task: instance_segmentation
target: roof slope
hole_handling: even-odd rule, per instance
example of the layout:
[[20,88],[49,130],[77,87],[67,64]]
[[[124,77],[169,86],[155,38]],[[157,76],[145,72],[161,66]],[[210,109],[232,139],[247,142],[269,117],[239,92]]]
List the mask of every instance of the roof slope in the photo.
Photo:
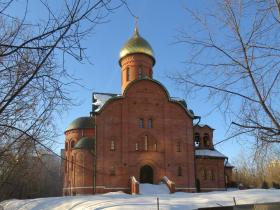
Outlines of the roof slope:
[[215,150],[205,149],[198,149],[196,150],[195,151],[195,156],[197,157],[201,156],[206,157],[223,158],[227,158],[227,157],[218,151],[214,149]]
[[93,138],[87,137],[83,137],[75,144],[74,149],[85,149],[90,150],[94,149],[94,144],[95,140]]
[[[118,97],[122,97],[122,95],[120,94],[111,93],[107,93],[93,92],[93,103],[92,101],[93,108],[93,112],[99,112],[101,110],[105,103],[111,99],[117,98]],[[181,98],[177,97],[170,97],[170,100],[176,102],[180,103],[189,113],[191,111],[189,110],[188,109],[187,104],[185,100]],[[192,111],[191,114],[193,114]],[[154,81],[153,79],[152,81]]]
[[94,121],[92,117],[80,117],[76,119],[70,123],[68,127],[67,127],[65,131],[68,131],[73,129],[90,128],[94,128]]

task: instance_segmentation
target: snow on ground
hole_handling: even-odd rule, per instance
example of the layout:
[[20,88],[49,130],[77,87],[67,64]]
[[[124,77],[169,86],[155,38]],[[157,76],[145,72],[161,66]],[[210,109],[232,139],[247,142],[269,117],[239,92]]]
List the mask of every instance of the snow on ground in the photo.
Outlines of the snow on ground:
[[162,183],[158,185],[145,183],[144,185],[143,183],[139,185],[139,190],[140,194],[146,195],[163,194],[169,194],[169,189],[166,184]]
[[49,209],[60,210],[76,210],[80,209],[87,210],[92,209],[121,210],[126,210],[131,209],[135,210],[152,209],[157,209],[156,202],[156,198],[159,197],[160,210],[165,210],[169,209],[176,210],[183,210],[196,209],[202,207],[208,207],[224,205],[233,205],[233,197],[235,197],[237,204],[246,204],[270,202],[280,202],[280,190],[271,189],[267,190],[263,189],[253,189],[249,190],[231,191],[226,191],[203,193],[186,193],[178,192],[173,194],[141,195],[129,195],[122,192],[116,192],[99,195],[77,196],[58,197],[23,200],[8,200],[1,203],[5,210],[45,210]]

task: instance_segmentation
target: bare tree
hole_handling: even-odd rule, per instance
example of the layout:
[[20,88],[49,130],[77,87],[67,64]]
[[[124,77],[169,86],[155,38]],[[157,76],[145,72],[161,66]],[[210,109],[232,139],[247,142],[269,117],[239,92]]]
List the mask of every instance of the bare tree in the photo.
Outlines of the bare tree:
[[186,9],[188,13],[193,20],[192,24],[187,31],[181,30],[178,37],[178,43],[187,45],[188,53],[186,61],[186,70],[182,73],[178,73],[171,76],[178,84],[183,85],[187,92],[208,90],[208,98],[215,102],[215,107],[225,114],[225,118],[230,127],[232,132],[229,138],[244,134],[253,136],[256,140],[256,147],[262,147],[271,143],[280,143],[280,25],[280,4],[278,0],[249,0],[241,1],[221,0],[212,4],[211,10],[206,12],[202,11],[195,11],[188,8]]
[[280,187],[280,179],[279,175],[280,169],[280,155],[279,150],[280,148],[279,145],[270,149],[270,153],[265,154],[261,153],[257,155],[248,153],[248,150],[241,152],[237,158],[234,162],[235,167],[234,172],[234,179],[237,184],[241,184],[245,187],[248,188],[265,187],[266,184],[268,188],[269,187],[273,187],[278,188]]
[[[53,154],[46,153],[37,156],[28,154],[22,155],[20,157],[14,157],[10,156],[5,163],[0,165],[6,169],[11,170],[9,173],[5,172],[5,177],[5,182],[0,189],[0,200],[12,198],[24,199],[25,198],[45,197],[54,196],[62,196],[62,178],[60,172],[60,159]],[[4,176],[1,176],[2,179]]]
[[[29,156],[39,156],[42,150],[42,145],[47,145],[50,147],[55,141],[56,133],[53,119],[56,113],[64,109],[67,105],[71,104],[71,99],[67,91],[68,84],[75,82],[73,78],[64,67],[64,60],[71,57],[80,62],[87,58],[81,41],[88,36],[95,26],[104,22],[109,14],[123,4],[123,1],[97,0],[65,0],[58,3],[49,4],[50,1],[42,0],[37,2],[43,15],[41,19],[37,19],[32,16],[32,11],[28,0],[22,1],[7,0],[0,2],[0,100],[0,189],[9,183],[6,181],[11,177],[22,162],[21,160]],[[10,15],[17,3],[20,3],[25,12],[22,17]]]

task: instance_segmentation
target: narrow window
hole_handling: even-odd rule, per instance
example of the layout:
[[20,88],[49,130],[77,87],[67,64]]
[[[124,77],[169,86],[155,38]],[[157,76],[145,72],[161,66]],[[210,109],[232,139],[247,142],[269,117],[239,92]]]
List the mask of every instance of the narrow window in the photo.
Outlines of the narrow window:
[[110,173],[109,171],[110,175],[111,176],[115,176],[116,175],[115,168],[113,165],[110,169]]
[[142,119],[139,119],[139,128],[144,128],[144,119],[140,118]]
[[200,137],[199,133],[195,133],[194,137],[195,147],[200,147]]
[[215,175],[214,170],[211,170],[211,180],[214,181],[215,179]]
[[203,176],[204,180],[207,180],[207,172],[205,168],[203,171]]
[[71,149],[75,147],[74,146],[75,142],[73,141],[71,141]]
[[228,176],[226,174],[225,179],[226,185],[228,182]]
[[74,163],[74,159],[72,155],[71,160],[71,169],[73,172]]
[[207,178],[208,180],[212,180],[212,174],[211,170],[208,170],[207,173]]
[[148,128],[152,128],[153,127],[153,123],[152,119],[149,119],[148,122],[148,126],[147,124]]
[[157,151],[157,144],[155,142],[154,146],[154,150]]
[[138,79],[141,79],[142,77],[142,66],[140,65],[138,69]]
[[206,133],[205,132],[203,139],[204,146],[209,146],[209,135]]
[[135,145],[135,151],[139,151],[139,148],[138,141]]
[[65,142],[65,151],[69,150],[68,149],[68,144],[69,143]]
[[128,66],[126,71],[127,81],[130,81],[130,70]]
[[115,141],[111,141],[110,150],[111,151],[115,151]]
[[146,134],[145,139],[144,145],[145,151],[148,151],[148,136]]
[[65,168],[65,172],[67,172],[67,168],[68,162],[67,158],[65,158],[64,166]]
[[177,142],[176,146],[176,150],[177,152],[181,152],[181,146],[180,142]]
[[177,172],[177,176],[182,176],[182,170],[181,166],[179,166]]

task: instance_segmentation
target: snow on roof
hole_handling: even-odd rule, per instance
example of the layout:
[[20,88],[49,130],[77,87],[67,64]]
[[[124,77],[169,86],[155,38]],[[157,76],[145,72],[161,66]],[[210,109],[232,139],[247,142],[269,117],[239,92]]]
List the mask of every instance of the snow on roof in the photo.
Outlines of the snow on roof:
[[171,97],[172,100],[181,101],[185,100],[179,97]]
[[185,100],[181,98],[177,97],[170,97],[171,100],[178,102],[183,106],[186,108],[187,108],[187,104]]
[[21,200],[13,199],[0,202],[0,206],[7,210],[23,209],[28,210],[66,210],[70,209],[74,210],[83,209],[108,209],[112,210],[129,209],[137,210],[150,209],[155,209],[157,196],[159,199],[160,209],[166,209],[189,210],[207,207],[230,206],[234,205],[233,196],[238,205],[245,204],[276,202],[280,202],[280,190],[274,189],[251,189],[249,190],[221,191],[217,191],[204,193],[191,193],[177,192],[173,194],[145,195],[131,195],[120,192],[114,192],[96,195],[76,196],[52,197]]
[[[108,93],[95,93],[94,91],[93,96],[93,100],[94,112],[98,112],[108,100],[114,97],[121,96],[120,94]],[[183,105],[186,109],[187,107],[187,105],[184,99],[177,97],[171,97],[171,100],[176,101]]]
[[225,166],[228,167],[235,167],[233,165],[228,162],[227,161]]
[[98,112],[108,100],[114,97],[119,96],[120,96],[119,94],[105,93],[93,93],[93,106],[95,107],[93,111]]
[[206,124],[196,124],[198,125],[194,125],[202,128],[205,127],[205,126],[211,128],[209,129],[216,130],[210,126]]
[[198,149],[196,150],[195,151],[195,155],[197,156],[201,156],[214,157],[223,158],[227,158],[227,157],[218,151],[214,149],[215,150],[205,149]]

